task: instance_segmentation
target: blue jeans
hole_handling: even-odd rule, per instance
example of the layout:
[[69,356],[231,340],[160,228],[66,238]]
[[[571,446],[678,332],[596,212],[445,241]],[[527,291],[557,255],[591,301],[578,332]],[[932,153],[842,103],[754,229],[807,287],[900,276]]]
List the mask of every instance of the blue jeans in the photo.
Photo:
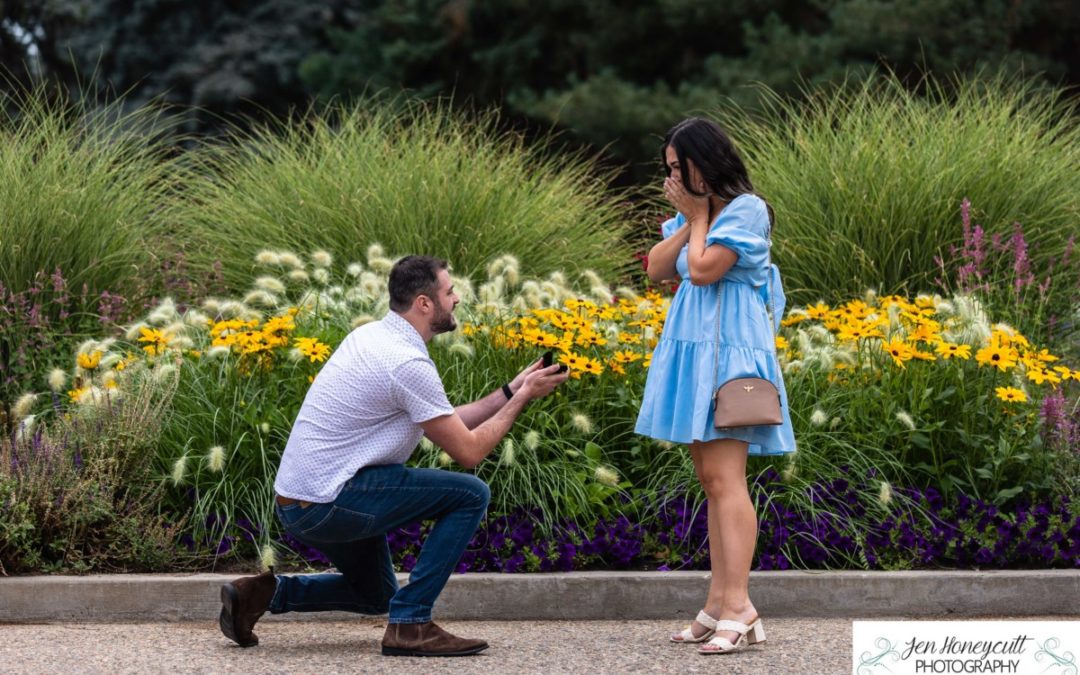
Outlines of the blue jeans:
[[[401,464],[361,468],[346,484],[334,502],[324,504],[276,506],[277,517],[290,535],[324,553],[341,573],[277,577],[277,589],[270,605],[270,613],[327,611],[334,610],[370,614],[389,613],[389,623],[423,623],[431,620],[431,609],[470,540],[486,510],[491,495],[487,484],[472,475],[440,470],[408,468]],[[405,587],[398,588],[385,533],[395,528],[421,520],[435,520]]]

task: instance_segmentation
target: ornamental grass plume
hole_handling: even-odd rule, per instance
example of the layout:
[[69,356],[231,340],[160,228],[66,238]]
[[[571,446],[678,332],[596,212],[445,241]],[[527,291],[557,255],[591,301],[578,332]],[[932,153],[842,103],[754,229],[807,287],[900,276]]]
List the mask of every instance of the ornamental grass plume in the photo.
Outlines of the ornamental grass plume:
[[263,570],[271,570],[277,566],[277,562],[275,550],[270,544],[267,544],[262,547],[260,554],[260,563]]
[[916,429],[916,425],[911,415],[903,410],[896,412],[896,418],[903,426],[912,431]]
[[294,283],[303,284],[309,282],[310,278],[307,272],[302,269],[294,269],[288,273],[288,279]]
[[586,415],[580,412],[576,412],[571,414],[571,426],[580,433],[587,434],[592,433],[594,426],[592,420]]
[[448,347],[451,354],[462,357],[472,359],[475,355],[475,351],[472,346],[465,342],[455,342]]
[[312,280],[316,283],[324,286],[329,283],[330,277],[328,270],[324,268],[318,267],[312,271],[311,276]]
[[269,293],[278,294],[283,294],[286,290],[285,285],[276,277],[268,275],[264,275],[257,278],[254,283],[257,288]]
[[67,382],[67,375],[65,371],[59,368],[54,368],[49,373],[47,377],[47,383],[51,391],[55,393],[61,392],[65,389]]
[[267,308],[273,308],[279,305],[279,298],[275,295],[265,290],[260,289],[256,289],[249,292],[243,297],[242,302],[247,305],[261,306]]
[[797,477],[797,452],[789,455],[781,475],[782,482],[789,483]]
[[174,486],[178,486],[183,483],[187,475],[187,455],[185,454],[176,460],[173,465],[171,475],[171,479]]
[[255,257],[256,264],[267,266],[277,265],[280,264],[280,257],[278,253],[267,249],[263,249],[258,252]]
[[597,482],[612,487],[617,487],[619,480],[619,475],[613,468],[601,465],[602,466],[597,466],[594,472],[594,477]]
[[380,274],[384,275],[388,275],[394,264],[394,260],[383,257],[375,257],[369,259],[368,264],[371,269]]
[[292,252],[282,251],[277,253],[278,257],[277,263],[283,266],[291,267],[295,270],[303,270],[304,264],[298,255]]
[[541,439],[540,433],[535,430],[530,430],[524,435],[523,444],[529,451],[534,452],[539,448]]
[[505,466],[511,466],[515,464],[516,460],[515,446],[514,441],[510,438],[506,438],[503,442],[500,451],[499,464]]
[[828,415],[820,409],[815,409],[811,415],[810,420],[811,425],[815,427],[823,427],[828,421]]
[[225,451],[223,447],[219,445],[217,445],[210,448],[207,455],[207,465],[210,471],[217,473],[221,473],[223,471],[225,463]]
[[879,488],[878,501],[883,506],[887,506],[892,502],[893,494],[892,487],[888,481],[882,481]]
[[28,416],[32,410],[37,401],[37,394],[31,392],[24,394],[18,398],[11,410],[11,415],[14,420],[18,421]]
[[320,268],[329,268],[332,264],[333,257],[328,251],[321,249],[311,252],[310,258],[314,266]]

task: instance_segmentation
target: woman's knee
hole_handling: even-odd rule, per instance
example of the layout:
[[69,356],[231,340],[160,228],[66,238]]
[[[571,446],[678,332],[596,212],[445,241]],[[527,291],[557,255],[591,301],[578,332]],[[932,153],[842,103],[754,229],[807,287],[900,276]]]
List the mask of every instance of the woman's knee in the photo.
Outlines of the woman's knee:
[[730,475],[720,472],[703,472],[699,479],[707,498],[714,501],[733,496],[740,496],[748,494],[748,490],[745,475]]

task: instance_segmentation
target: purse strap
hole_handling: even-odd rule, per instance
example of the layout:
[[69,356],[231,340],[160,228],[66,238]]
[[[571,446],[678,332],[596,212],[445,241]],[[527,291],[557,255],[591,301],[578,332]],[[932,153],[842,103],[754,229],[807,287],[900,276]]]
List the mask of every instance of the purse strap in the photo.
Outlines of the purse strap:
[[[765,285],[768,302],[764,307],[766,323],[770,331],[769,335],[772,348],[771,352],[776,360],[776,352],[775,333],[777,329],[776,324],[775,297],[769,287],[772,277],[771,248],[772,244],[771,235],[771,224],[766,233],[766,277]],[[717,301],[715,321],[714,368],[714,383],[713,392],[719,387],[718,376],[720,340],[720,315],[723,278],[716,282],[716,289]],[[758,291],[762,287],[753,287]]]

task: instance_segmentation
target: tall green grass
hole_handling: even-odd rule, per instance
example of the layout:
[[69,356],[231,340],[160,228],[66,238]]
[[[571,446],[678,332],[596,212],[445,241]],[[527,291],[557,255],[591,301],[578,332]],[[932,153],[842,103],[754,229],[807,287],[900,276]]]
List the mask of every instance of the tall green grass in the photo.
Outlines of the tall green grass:
[[195,160],[198,175],[174,215],[204,253],[202,264],[221,258],[229,281],[237,287],[246,283],[254,253],[266,247],[306,251],[323,247],[346,259],[362,259],[367,244],[377,240],[394,252],[433,254],[450,260],[457,274],[479,279],[492,257],[509,252],[520,256],[523,272],[533,274],[590,268],[610,277],[633,264],[625,230],[630,218],[619,194],[608,191],[605,176],[592,161],[580,156],[562,157],[524,145],[520,138],[497,131],[493,113],[468,119],[440,105],[365,102],[352,107],[338,106],[304,118],[234,136],[232,143],[203,148]]
[[92,102],[55,99],[43,88],[0,95],[0,110],[13,111],[0,118],[0,282],[16,292],[30,288],[36,272],[61,269],[70,287],[77,290],[85,283],[91,292],[106,290],[123,293],[134,287],[150,262],[165,252],[152,249],[166,232],[159,214],[181,173],[175,160],[167,157],[163,134],[169,124],[151,107],[123,113],[118,103],[97,106]]
[[1062,253],[1080,221],[1080,132],[1075,101],[1064,93],[1001,77],[943,82],[925,80],[922,93],[913,93],[893,76],[809,93],[805,101],[790,101],[766,90],[765,113],[755,117],[732,107],[717,113],[717,120],[733,132],[757,188],[769,199],[777,212],[776,255],[795,303],[854,296],[871,287],[894,293],[929,289],[938,273],[935,256],[949,257],[949,246],[961,241],[960,204],[967,197],[975,209],[972,218],[990,232],[1007,236],[1016,220],[1024,224],[1037,274]]

